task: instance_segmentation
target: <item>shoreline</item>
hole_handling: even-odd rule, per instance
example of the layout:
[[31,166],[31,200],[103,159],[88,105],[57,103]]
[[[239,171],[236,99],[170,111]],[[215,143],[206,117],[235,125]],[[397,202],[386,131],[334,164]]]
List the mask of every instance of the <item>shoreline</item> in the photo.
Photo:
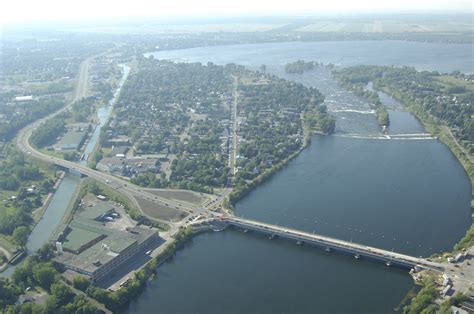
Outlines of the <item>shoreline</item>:
[[227,197],[223,207],[233,211],[236,204],[250,193],[256,188],[265,182],[273,176],[277,172],[284,168],[292,160],[296,157],[305,149],[311,144],[311,136],[314,134],[324,135],[322,136],[329,135],[309,130],[305,124],[304,126],[304,141],[301,147],[286,158],[262,173],[249,182],[244,189],[240,190],[238,195],[235,195],[233,190]]
[[[472,197],[474,196],[474,169],[470,156],[466,154],[449,129],[444,123],[436,123],[431,115],[423,110],[419,105],[413,102],[407,103],[398,97],[390,88],[385,86],[380,89],[404,105],[407,111],[414,116],[431,135],[437,137],[441,143],[447,147],[453,156],[460,163],[469,179],[471,186],[471,201],[470,205],[471,211],[471,225],[466,231],[465,235],[454,245],[451,251],[432,255],[428,259],[438,259],[440,263],[447,263],[446,254],[453,256],[463,251],[463,249],[468,249],[473,246],[474,236],[474,201]],[[426,279],[421,281],[412,276],[416,287],[420,287],[416,293],[410,296],[412,290],[409,291],[406,296],[401,302],[398,308],[405,306],[410,306],[412,301],[432,284],[436,281],[432,275],[428,274]],[[445,297],[437,294],[436,299],[440,304],[454,297],[454,293],[450,298]],[[460,291],[455,292],[459,293]]]

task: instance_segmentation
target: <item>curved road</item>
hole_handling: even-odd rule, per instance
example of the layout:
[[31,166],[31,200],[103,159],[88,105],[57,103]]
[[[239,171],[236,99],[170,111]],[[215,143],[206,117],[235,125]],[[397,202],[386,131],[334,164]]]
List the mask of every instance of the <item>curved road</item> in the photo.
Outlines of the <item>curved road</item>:
[[[95,57],[90,57],[81,64],[77,87],[71,101],[66,106],[51,114],[27,126],[20,130],[16,138],[16,143],[18,147],[22,152],[40,160],[60,166],[70,170],[77,171],[104,184],[113,189],[118,190],[130,198],[136,203],[138,203],[134,197],[138,197],[167,207],[171,206],[189,213],[194,212],[194,207],[171,200],[163,198],[152,193],[144,191],[142,188],[127,181],[106,173],[101,172],[81,165],[77,163],[58,158],[42,153],[30,144],[29,139],[31,135],[37,127],[49,119],[56,116],[70,108],[73,102],[79,100],[87,94],[88,69],[90,61]],[[142,210],[142,213],[149,218],[158,221],[162,221],[145,214]],[[167,220],[162,222],[170,223]]]
[[130,195],[135,196],[167,206],[166,204],[174,206],[186,211],[194,211],[193,207],[170,200],[160,197],[145,191],[140,187],[133,184],[127,181],[106,173],[83,166],[77,163],[58,158],[42,153],[30,144],[29,139],[32,133],[41,123],[65,110],[70,106],[66,106],[60,110],[26,127],[19,132],[16,141],[17,145],[22,152],[40,160],[58,165],[68,169],[77,171],[102,183],[114,189],[123,191]]

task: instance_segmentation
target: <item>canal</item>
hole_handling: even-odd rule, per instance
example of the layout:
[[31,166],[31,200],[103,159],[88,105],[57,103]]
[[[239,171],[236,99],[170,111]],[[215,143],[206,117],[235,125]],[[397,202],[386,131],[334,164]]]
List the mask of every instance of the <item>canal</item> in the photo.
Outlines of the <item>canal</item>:
[[[72,201],[74,196],[78,189],[81,181],[79,177],[71,174],[66,174],[60,183],[45,211],[41,219],[33,229],[30,235],[26,246],[28,254],[34,253],[46,243],[54,233],[56,229],[60,224]],[[90,155],[94,150],[99,139],[101,128],[106,125],[113,111],[113,107],[130,72],[130,68],[127,65],[122,64],[118,65],[122,68],[122,76],[112,98],[109,102],[107,106],[99,108],[97,113],[98,123],[91,137],[84,150],[85,155]],[[2,272],[0,276],[5,277],[11,276],[18,265],[10,266],[6,271]],[[80,163],[85,164],[84,160]]]
[[[330,62],[345,65],[365,63],[411,65],[424,70],[452,71],[457,69],[472,73],[471,55],[452,45],[393,42],[332,42],[328,43],[287,43],[198,48],[154,53],[155,58],[222,63],[235,62],[256,69],[263,63],[274,74],[318,88],[326,95],[325,105],[337,119],[336,135],[326,137],[314,135],[311,144],[283,169],[237,204],[235,214],[271,223],[288,226],[416,256],[426,256],[451,248],[465,233],[470,224],[470,182],[462,167],[447,148],[437,140],[388,140],[350,137],[354,134],[370,136],[380,134],[373,111],[365,100],[339,87],[325,67],[300,75],[286,75],[283,70],[284,63],[300,59]],[[250,233],[227,230],[223,232],[199,235],[158,270],[157,279],[150,282],[144,293],[128,309],[128,313],[171,312],[213,313],[271,312],[326,313],[384,313],[394,311],[404,296],[413,286],[413,282],[406,272],[374,263],[326,252],[280,240],[272,240]],[[383,102],[390,105],[391,134],[423,133],[423,128],[413,116],[403,110],[403,106],[386,95],[381,95]]]
[[[130,69],[127,65],[122,64],[118,65],[122,68],[122,76],[116,89],[113,94],[113,97],[109,101],[107,106],[100,107],[97,112],[97,118],[98,122],[89,141],[88,142],[84,150],[84,155],[89,156],[93,153],[97,145],[100,136],[101,130],[108,122],[111,115],[113,111],[113,107],[117,100],[121,90],[130,72]],[[87,164],[87,158],[86,158],[80,162],[83,165]]]

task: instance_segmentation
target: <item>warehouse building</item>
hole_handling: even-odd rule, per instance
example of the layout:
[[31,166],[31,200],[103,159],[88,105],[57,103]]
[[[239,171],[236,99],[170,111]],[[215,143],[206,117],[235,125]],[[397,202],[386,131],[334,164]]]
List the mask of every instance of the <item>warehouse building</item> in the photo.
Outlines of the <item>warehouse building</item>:
[[87,132],[83,131],[68,131],[63,137],[60,142],[59,145],[59,149],[61,150],[74,149],[78,149],[84,142]]
[[62,225],[53,236],[52,240],[58,248],[58,254],[53,260],[65,268],[84,275],[93,283],[112,273],[119,267],[139,253],[144,252],[156,244],[159,240],[158,234],[153,228],[138,226],[130,227],[125,230],[120,230],[108,227],[106,222],[105,217],[111,218],[114,213],[113,208],[105,202],[100,202],[94,206],[82,208],[78,209],[72,221],[67,225]]

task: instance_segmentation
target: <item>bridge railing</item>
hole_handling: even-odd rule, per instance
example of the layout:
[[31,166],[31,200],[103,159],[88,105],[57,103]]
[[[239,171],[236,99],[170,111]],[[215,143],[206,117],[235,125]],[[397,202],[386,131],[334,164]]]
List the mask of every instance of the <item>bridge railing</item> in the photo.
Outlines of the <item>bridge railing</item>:
[[387,261],[403,265],[407,267],[422,266],[420,267],[440,271],[444,271],[444,265],[428,261],[424,259],[371,247],[364,245],[306,232],[293,229],[241,218],[233,216],[227,216],[220,219],[232,225],[243,228],[252,229],[268,234],[275,234],[290,239],[316,244],[320,246],[325,246],[348,253],[362,254],[367,257],[380,260]]

